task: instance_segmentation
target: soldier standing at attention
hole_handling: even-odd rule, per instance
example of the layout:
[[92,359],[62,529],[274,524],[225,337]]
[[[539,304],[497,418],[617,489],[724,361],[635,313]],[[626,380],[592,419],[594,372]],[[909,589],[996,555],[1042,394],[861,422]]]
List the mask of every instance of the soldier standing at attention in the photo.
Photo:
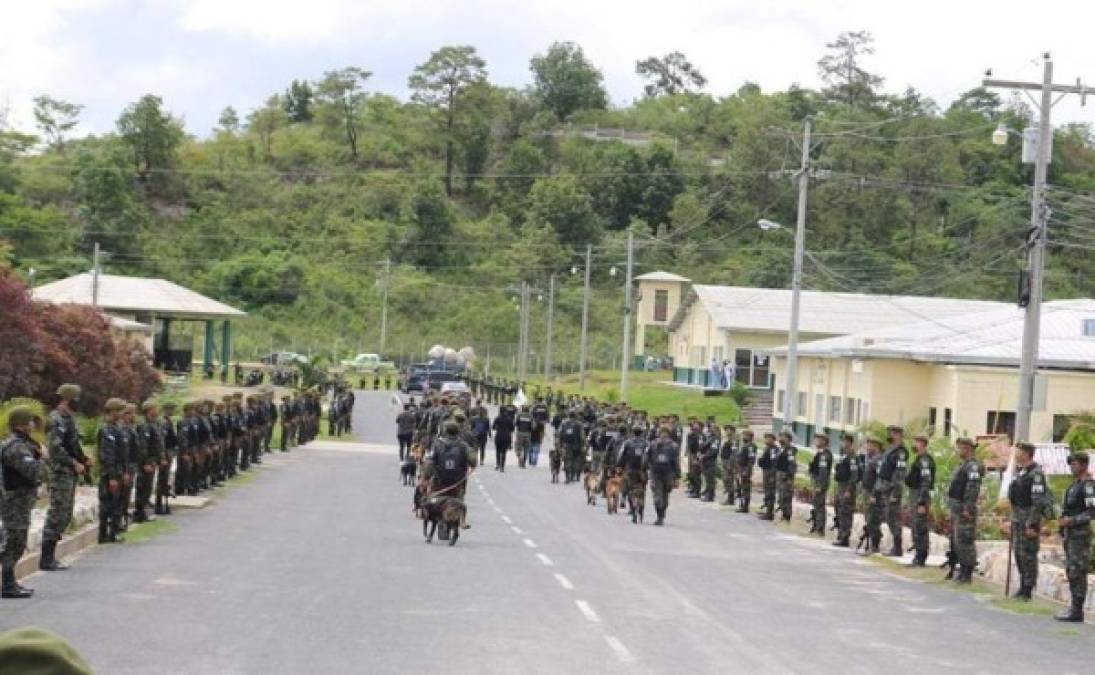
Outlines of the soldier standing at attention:
[[[289,395],[286,394],[281,397],[279,416],[281,423],[280,452],[289,452],[292,442],[294,422],[293,406]],[[413,423],[413,413],[412,415],[412,425]]]
[[667,426],[663,426],[659,431],[659,437],[650,448],[650,462],[651,486],[656,514],[655,526],[663,526],[669,503],[670,492],[675,489],[679,481],[680,473],[680,452],[679,445],[671,438],[671,429]]
[[909,489],[909,502],[913,506],[912,519],[912,534],[915,556],[908,566],[913,567],[921,567],[925,566],[929,551],[929,532],[931,499],[935,484],[935,460],[928,452],[928,436],[918,434],[914,439],[914,457],[904,483]]
[[121,430],[125,440],[126,456],[121,499],[120,503],[121,531],[126,532],[130,519],[129,508],[133,500],[134,482],[139,469],[139,465],[143,464],[145,452],[142,441],[136,429],[137,406],[132,403],[126,403],[121,418]]
[[955,442],[963,462],[953,475],[948,491],[948,496],[952,525],[952,540],[951,547],[957,558],[959,570],[954,579],[956,583],[965,584],[971,583],[973,571],[977,563],[976,544],[977,503],[984,471],[982,464],[974,457],[974,444],[969,438],[960,438]]
[[736,437],[736,427],[727,423],[724,427],[719,452],[719,456],[723,472],[723,481],[726,498],[723,505],[732,505],[738,493],[738,471]]
[[139,523],[148,521],[147,508],[151,498],[155,476],[156,468],[164,454],[164,449],[158,407],[154,402],[148,401],[142,407],[145,418],[144,423],[139,425],[137,429],[143,451],[138,462],[135,481],[135,507],[134,520]]
[[29,436],[34,426],[34,412],[29,406],[14,406],[8,415],[8,436],[0,444],[0,470],[3,476],[3,489],[0,493],[0,514],[3,524],[3,547],[0,551],[0,577],[2,581],[0,588],[0,597],[10,599],[29,598],[34,592],[20,585],[15,579],[15,566],[25,552],[31,520],[31,515],[45,466],[39,444]]
[[808,472],[813,486],[812,503],[812,523],[811,532],[824,537],[826,532],[827,516],[827,498],[833,461],[832,453],[829,449],[829,437],[822,433],[815,433],[814,437],[815,447],[815,453],[808,467]]
[[752,479],[753,469],[757,459],[757,448],[754,442],[754,434],[752,430],[747,429],[742,431],[742,442],[737,454],[737,495],[739,502],[738,513],[748,513],[752,490]]
[[700,501],[709,502],[714,502],[716,487],[716,468],[718,463],[720,439],[721,435],[718,427],[713,418],[709,418],[708,423],[703,432],[702,437],[700,457],[700,467],[703,479],[703,494]]
[[834,477],[836,484],[835,507],[835,516],[838,534],[832,545],[840,547],[849,547],[855,511],[857,488],[862,475],[862,462],[856,451],[854,443],[856,437],[849,433],[844,433],[841,438],[841,454],[834,467]]
[[892,424],[887,430],[890,446],[883,459],[879,472],[880,488],[884,498],[884,519],[893,539],[893,544],[886,556],[899,557],[903,556],[902,539],[903,522],[902,515],[902,502],[904,483],[907,471],[908,451],[904,444],[903,437],[904,431],[902,427]]
[[777,481],[775,468],[776,460],[780,453],[780,449],[776,444],[776,435],[770,431],[764,433],[764,446],[761,450],[757,463],[762,471],[763,493],[763,505],[758,517],[763,520],[774,520],[774,509],[776,498]]
[[879,475],[882,463],[881,448],[881,442],[878,438],[871,436],[866,439],[867,452],[862,479],[865,504],[864,508],[866,545],[864,551],[864,556],[879,553],[882,534],[881,527],[884,504]]
[[178,444],[178,438],[173,417],[176,405],[166,401],[163,405],[163,413],[161,421],[161,434],[164,444],[164,452],[160,460],[156,480],[154,514],[159,515],[166,515],[171,513],[168,501],[171,493],[170,486],[170,479],[172,460],[177,456]]
[[690,421],[690,428],[686,438],[687,474],[688,491],[687,496],[691,498],[699,498],[702,487],[701,483],[702,475],[701,461],[700,459],[704,437],[701,423],[693,417]]
[[1008,496],[1012,508],[1011,531],[1011,541],[1020,578],[1020,586],[1014,597],[1020,600],[1030,601],[1036,584],[1038,572],[1038,555],[1040,544],[1041,520],[1046,516],[1052,517],[1053,506],[1043,469],[1034,461],[1035,445],[1020,441],[1017,445],[1016,460],[1016,473],[1009,487]]
[[1089,455],[1085,453],[1073,453],[1068,461],[1075,480],[1066,491],[1059,524],[1066,557],[1066,574],[1069,582],[1071,601],[1069,609],[1055,617],[1058,621],[1073,622],[1084,622],[1083,606],[1087,595],[1087,579],[1090,561],[1091,522],[1095,515],[1095,482],[1089,472]]
[[794,491],[794,482],[797,472],[797,449],[793,444],[793,435],[787,430],[781,432],[779,436],[780,446],[780,451],[776,458],[775,466],[777,485],[777,496],[778,508],[781,513],[783,521],[787,522],[791,520]]
[[73,404],[78,401],[81,391],[79,386],[74,384],[62,384],[57,391],[60,399],[48,419],[48,437],[50,477],[49,492],[49,508],[43,529],[39,568],[44,571],[60,571],[68,568],[56,559],[56,548],[72,518],[77,483],[80,476],[86,475],[91,463],[81,447],[77,428],[71,413]]
[[126,468],[125,441],[117,422],[126,404],[119,398],[110,398],[104,406],[103,424],[98,433],[98,445],[100,473],[99,486],[99,531],[98,540],[100,544],[125,541],[118,533],[120,524],[120,500],[123,480]]

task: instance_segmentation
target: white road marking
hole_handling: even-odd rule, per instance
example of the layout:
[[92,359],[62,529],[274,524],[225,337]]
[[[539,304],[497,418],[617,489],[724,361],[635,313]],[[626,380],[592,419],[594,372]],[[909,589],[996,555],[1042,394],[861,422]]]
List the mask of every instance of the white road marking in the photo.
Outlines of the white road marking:
[[538,553],[537,557],[541,562],[544,566],[553,566],[554,564],[552,560],[546,555],[542,553]]
[[523,540],[526,547],[531,548],[537,548],[537,544],[532,540],[528,538],[526,538]]
[[616,655],[619,660],[624,663],[630,663],[634,661],[634,658],[626,647],[622,643],[620,640],[613,636],[606,635],[604,638],[606,642]]
[[554,576],[558,582],[564,589],[569,590],[573,590],[574,588],[573,584],[562,574],[556,573]]
[[507,524],[512,524],[512,520],[507,516],[502,516],[502,520]]
[[511,530],[516,534],[519,535],[523,535],[524,533],[522,529],[516,526],[511,526]]
[[576,600],[576,605],[588,621],[592,623],[600,623],[600,618],[588,603],[583,600]]
[[502,510],[497,506],[497,505],[493,504],[491,505],[494,511],[499,514],[503,514]]
[[912,613],[932,613],[930,614],[942,613],[947,610],[944,608],[914,607],[908,606],[904,606],[905,611]]

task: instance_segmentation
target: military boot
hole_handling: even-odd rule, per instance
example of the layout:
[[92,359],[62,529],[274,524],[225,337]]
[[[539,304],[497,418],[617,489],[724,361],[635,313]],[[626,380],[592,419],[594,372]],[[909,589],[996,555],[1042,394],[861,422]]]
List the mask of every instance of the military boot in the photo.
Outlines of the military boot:
[[0,597],[7,599],[19,599],[28,598],[33,595],[33,590],[23,587],[16,582],[14,568],[6,567],[2,571],[2,585],[0,585]]
[[963,565],[959,565],[954,579],[954,583],[961,584],[968,584],[972,583],[972,570]]
[[142,506],[134,511],[133,521],[136,523],[143,523],[149,520],[148,516]]
[[836,547],[850,547],[849,538],[847,537],[841,537],[832,542],[832,545]]
[[57,541],[47,541],[43,540],[39,566],[40,570],[45,571],[63,571],[68,569],[68,567],[56,559],[55,555],[56,551]]
[[1055,620],[1063,622],[1071,622],[1082,623],[1084,619],[1083,604],[1082,600],[1073,599],[1068,609],[1054,616]]
[[105,517],[101,517],[99,523],[98,544],[104,544],[109,542],[108,526],[108,522]]

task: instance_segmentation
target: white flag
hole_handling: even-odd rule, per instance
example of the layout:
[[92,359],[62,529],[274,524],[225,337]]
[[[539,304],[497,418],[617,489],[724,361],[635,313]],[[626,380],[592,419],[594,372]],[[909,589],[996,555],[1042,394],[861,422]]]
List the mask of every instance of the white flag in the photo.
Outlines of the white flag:
[[521,407],[527,404],[527,399],[523,391],[520,387],[513,400],[513,404],[518,407]]

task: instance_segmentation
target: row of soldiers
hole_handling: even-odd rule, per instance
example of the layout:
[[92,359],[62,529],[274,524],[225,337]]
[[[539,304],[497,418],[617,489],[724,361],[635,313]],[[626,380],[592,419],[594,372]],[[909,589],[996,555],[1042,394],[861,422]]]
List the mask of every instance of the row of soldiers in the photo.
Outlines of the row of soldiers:
[[[3,597],[29,597],[32,592],[15,582],[14,567],[25,551],[31,513],[39,484],[49,477],[49,507],[44,525],[39,568],[47,572],[67,569],[56,557],[56,550],[72,519],[78,480],[91,483],[92,466],[98,465],[99,543],[119,542],[131,519],[135,522],[150,521],[149,509],[156,515],[170,515],[170,497],[195,494],[219,485],[262,460],[262,455],[270,452],[274,425],[281,421],[281,451],[309,442],[318,434],[321,407],[318,392],[306,391],[293,397],[283,396],[281,406],[274,405],[272,390],[245,396],[239,391],[217,402],[210,400],[191,401],[182,405],[183,417],[175,422],[175,403],[148,401],[140,407],[117,398],[107,400],[97,435],[98,461],[84,452],[72,412],[82,392],[77,384],[64,384],[57,390],[58,403],[44,424],[29,407],[17,406],[9,413],[9,435],[0,448],[2,463],[4,547],[0,559],[3,575]],[[46,451],[29,434],[42,426],[48,435]]]

